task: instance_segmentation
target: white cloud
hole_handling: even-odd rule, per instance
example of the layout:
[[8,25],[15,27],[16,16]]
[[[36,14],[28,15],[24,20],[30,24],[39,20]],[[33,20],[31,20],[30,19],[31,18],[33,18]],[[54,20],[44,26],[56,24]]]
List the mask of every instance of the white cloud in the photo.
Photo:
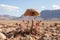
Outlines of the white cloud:
[[52,8],[55,9],[60,9],[60,5],[52,5]]
[[44,10],[45,8],[45,6],[41,6],[41,9]]
[[15,11],[19,12],[20,8],[15,6],[8,5],[2,4],[0,4],[0,8],[10,11]]

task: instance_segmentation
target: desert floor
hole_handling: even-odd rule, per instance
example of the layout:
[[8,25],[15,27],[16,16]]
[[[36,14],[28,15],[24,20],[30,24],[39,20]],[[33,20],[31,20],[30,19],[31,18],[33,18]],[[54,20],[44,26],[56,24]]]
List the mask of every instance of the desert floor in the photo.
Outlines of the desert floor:
[[56,21],[46,20],[37,20],[39,21],[34,20],[30,21],[32,20],[25,21],[27,20],[0,20],[0,40],[60,40],[60,21]]

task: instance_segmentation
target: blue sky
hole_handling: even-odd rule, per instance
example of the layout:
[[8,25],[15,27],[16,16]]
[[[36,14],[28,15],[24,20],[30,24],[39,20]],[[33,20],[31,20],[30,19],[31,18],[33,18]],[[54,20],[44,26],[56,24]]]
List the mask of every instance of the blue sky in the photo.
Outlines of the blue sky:
[[25,9],[32,8],[36,9],[40,11],[45,10],[53,10],[60,9],[60,0],[0,0],[0,13],[1,15],[5,15],[18,16],[18,17],[22,15],[23,14],[25,14],[23,13],[27,10]]

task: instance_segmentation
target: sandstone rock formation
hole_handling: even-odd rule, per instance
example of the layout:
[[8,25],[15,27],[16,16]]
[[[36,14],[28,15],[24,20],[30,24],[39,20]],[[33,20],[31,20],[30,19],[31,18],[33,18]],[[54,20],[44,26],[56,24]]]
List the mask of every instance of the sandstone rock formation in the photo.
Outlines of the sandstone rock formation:
[[40,14],[37,10],[33,9],[27,9],[25,13],[24,12],[24,16],[39,16]]

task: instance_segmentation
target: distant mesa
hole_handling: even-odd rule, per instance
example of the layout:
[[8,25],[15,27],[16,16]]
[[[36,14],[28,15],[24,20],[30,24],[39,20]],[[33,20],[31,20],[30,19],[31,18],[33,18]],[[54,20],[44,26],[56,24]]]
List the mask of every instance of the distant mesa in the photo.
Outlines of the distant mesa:
[[40,14],[37,10],[33,9],[27,9],[25,13],[24,12],[24,16],[39,16]]
[[0,20],[31,20],[33,15],[34,17],[34,18],[38,20],[39,19],[40,21],[40,19],[53,20],[57,20],[55,19],[60,20],[60,9],[58,10],[42,10],[40,13],[38,10],[34,9],[27,9],[24,14],[19,17],[12,16],[8,15],[0,15]]
[[60,9],[56,10],[43,10],[41,13],[41,18],[48,19],[60,19]]

